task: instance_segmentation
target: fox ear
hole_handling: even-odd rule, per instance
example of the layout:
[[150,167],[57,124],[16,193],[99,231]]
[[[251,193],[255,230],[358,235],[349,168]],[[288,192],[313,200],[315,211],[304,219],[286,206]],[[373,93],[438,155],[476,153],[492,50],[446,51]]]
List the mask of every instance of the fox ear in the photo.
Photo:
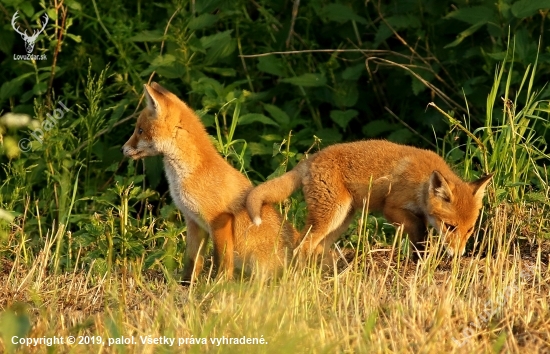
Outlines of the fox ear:
[[434,170],[430,176],[429,183],[429,193],[437,197],[442,199],[447,202],[450,202],[453,198],[453,194],[448,182],[439,171]]
[[154,85],[159,85],[155,83],[154,83],[150,86],[144,83],[144,93],[146,98],[147,106],[153,113],[153,117],[157,119],[161,112],[161,108],[159,102],[159,101],[156,97],[158,94],[155,89]]
[[483,176],[477,180],[469,183],[472,187],[475,198],[480,200],[484,197],[486,187],[491,180],[494,174],[492,173],[487,175]]

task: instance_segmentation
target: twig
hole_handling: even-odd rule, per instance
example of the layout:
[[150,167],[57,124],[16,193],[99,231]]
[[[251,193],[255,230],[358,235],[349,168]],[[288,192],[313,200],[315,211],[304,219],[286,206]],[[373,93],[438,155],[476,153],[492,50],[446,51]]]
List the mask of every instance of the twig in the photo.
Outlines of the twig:
[[[180,8],[177,8],[172,15],[166,25],[163,36],[163,39],[161,43],[160,51],[159,55],[162,55],[163,50],[165,43],[167,32],[170,25],[177,12],[179,12]],[[151,83],[152,79],[156,73],[156,71],[153,71],[150,76],[148,83],[149,84]],[[142,97],[143,99],[143,94]],[[141,104],[141,99],[140,102]]]
[[[410,46],[406,40],[398,34],[396,30],[388,23],[380,11],[379,6],[377,9],[380,17],[384,23],[393,33],[398,40],[410,50],[412,54],[417,56],[424,64],[430,67],[432,73],[434,74],[435,78],[448,88],[452,90],[454,88],[450,85],[433,70],[427,60],[420,55],[414,48]],[[453,85],[456,87],[456,83],[453,80],[449,75],[449,77]],[[447,74],[447,72],[443,69]]]
[[294,27],[298,12],[300,1],[301,0],[294,0],[294,3],[292,11],[292,18],[291,22],[288,36],[286,42],[286,48],[290,48],[290,42],[292,38],[294,31]]
[[239,22],[237,21],[236,29],[237,35],[237,43],[241,61],[246,76],[248,81],[251,92],[254,92],[254,88],[252,82],[252,80],[248,71],[245,59],[242,55],[243,51],[242,52],[242,47],[240,34],[239,27]]
[[62,42],[62,38],[63,38],[66,21],[67,13],[67,7],[63,7],[63,0],[59,3],[55,0],[55,9],[57,13],[61,7],[62,14],[61,27],[57,26],[57,23],[60,17],[56,15],[56,33],[59,27],[59,32],[57,34],[57,42],[54,54],[53,59],[50,78],[48,86],[48,93],[47,95],[50,107],[52,103],[51,100],[51,93],[54,79],[55,75],[55,70],[58,56]]
[[258,54],[246,55],[240,55],[240,57],[247,58],[252,58],[268,56],[273,55],[288,55],[292,54],[315,53],[336,53],[355,52],[366,53],[379,54],[383,54],[391,52],[387,50],[381,50],[359,49],[312,49],[310,50],[302,50],[286,51],[270,52]]
[[[379,61],[390,66],[396,66],[406,70],[431,90],[449,106],[452,107],[453,105],[457,108],[467,113],[467,109],[466,109],[449,97],[434,85],[427,81],[419,75],[413,70],[410,69],[408,65],[400,64],[386,59],[375,57],[371,57],[366,59],[366,66],[368,71],[371,76],[369,61]],[[422,66],[418,68],[423,68]],[[430,70],[425,68],[423,69]]]

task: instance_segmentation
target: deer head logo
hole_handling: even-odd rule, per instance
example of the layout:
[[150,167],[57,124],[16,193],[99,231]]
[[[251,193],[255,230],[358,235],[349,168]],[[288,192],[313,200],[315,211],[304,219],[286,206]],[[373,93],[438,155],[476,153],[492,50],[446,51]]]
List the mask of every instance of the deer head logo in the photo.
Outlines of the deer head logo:
[[18,25],[16,29],[16,24],[15,22],[17,18],[18,14],[18,10],[13,16],[11,22],[12,26],[17,33],[19,33],[25,42],[25,47],[28,54],[32,53],[34,48],[35,42],[39,34],[43,32],[47,23],[48,23],[49,18],[47,14],[44,14],[44,22],[42,23],[42,27],[36,34],[33,30],[33,34],[29,37],[26,33],[27,29],[23,32],[20,31],[19,27]]

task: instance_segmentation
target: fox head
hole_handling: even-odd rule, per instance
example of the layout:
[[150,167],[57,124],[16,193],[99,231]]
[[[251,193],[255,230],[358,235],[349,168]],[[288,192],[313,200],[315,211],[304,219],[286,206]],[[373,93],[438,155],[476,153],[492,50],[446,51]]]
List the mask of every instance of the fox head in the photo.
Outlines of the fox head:
[[486,187],[493,175],[492,174],[484,176],[473,182],[466,183],[461,181],[455,183],[443,177],[441,173],[437,171],[433,171],[429,180],[427,202],[428,222],[442,235],[447,251],[451,256],[455,254],[462,255],[465,250],[466,242],[472,234],[482,205],[482,201]]
[[174,148],[173,140],[182,138],[180,136],[176,137],[182,124],[182,113],[189,122],[195,119],[194,114],[179,98],[158,84],[154,82],[150,85],[144,85],[147,105],[145,109],[139,115],[133,134],[121,149],[124,155],[133,159],[139,159],[144,157],[165,154]]

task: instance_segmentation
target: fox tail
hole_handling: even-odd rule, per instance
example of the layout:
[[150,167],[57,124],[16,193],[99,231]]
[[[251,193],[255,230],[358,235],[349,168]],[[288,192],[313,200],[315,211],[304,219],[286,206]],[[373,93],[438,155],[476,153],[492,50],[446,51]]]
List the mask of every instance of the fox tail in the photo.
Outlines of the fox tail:
[[261,217],[261,209],[263,204],[270,204],[280,202],[287,198],[302,185],[302,180],[308,169],[308,160],[303,160],[290,171],[281,176],[265,182],[251,190],[247,197],[246,204],[247,210],[250,217],[253,221],[255,225],[259,226],[262,222]]

